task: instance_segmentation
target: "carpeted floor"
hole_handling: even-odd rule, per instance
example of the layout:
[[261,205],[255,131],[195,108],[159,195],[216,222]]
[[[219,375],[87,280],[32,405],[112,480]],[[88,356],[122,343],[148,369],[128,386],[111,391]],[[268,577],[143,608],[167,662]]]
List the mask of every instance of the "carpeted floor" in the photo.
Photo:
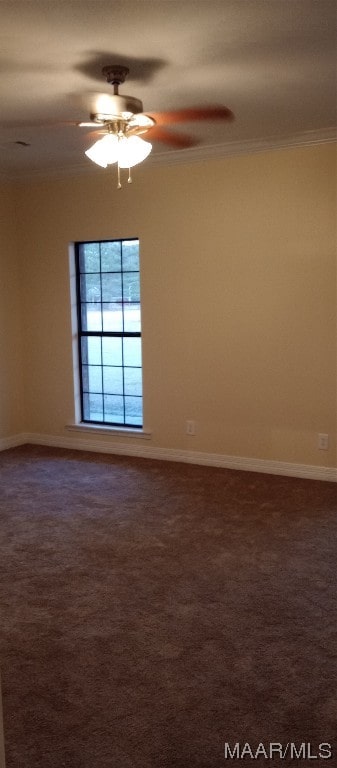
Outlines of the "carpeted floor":
[[[337,765],[336,632],[336,484],[163,462],[26,446],[0,453],[0,536],[1,540],[0,593],[1,624],[0,643],[7,768],[220,768],[241,762],[225,755],[225,744],[311,742],[313,753],[321,742],[333,742]],[[251,765],[307,765],[304,760],[259,757]],[[314,766],[327,765],[327,760],[315,759]]]

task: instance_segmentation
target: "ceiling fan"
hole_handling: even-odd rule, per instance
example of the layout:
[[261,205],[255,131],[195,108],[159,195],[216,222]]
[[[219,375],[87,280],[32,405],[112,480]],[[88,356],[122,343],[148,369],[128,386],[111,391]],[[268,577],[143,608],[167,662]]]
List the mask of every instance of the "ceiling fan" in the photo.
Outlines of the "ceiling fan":
[[120,185],[119,168],[129,168],[143,161],[151,151],[152,145],[143,139],[144,134],[149,134],[149,139],[159,141],[176,149],[185,149],[199,144],[196,139],[184,133],[170,131],[166,126],[189,122],[207,120],[233,120],[234,116],[230,109],[224,106],[195,107],[163,112],[156,112],[149,114],[143,112],[143,103],[135,97],[119,94],[119,87],[124,81],[129,72],[128,67],[120,65],[109,65],[102,68],[102,73],[108,83],[113,86],[113,94],[96,94],[94,111],[90,113],[90,121],[78,123],[79,127],[92,127],[98,129],[97,133],[105,135],[85,152],[91,160],[104,167],[117,161],[118,167],[118,188]]

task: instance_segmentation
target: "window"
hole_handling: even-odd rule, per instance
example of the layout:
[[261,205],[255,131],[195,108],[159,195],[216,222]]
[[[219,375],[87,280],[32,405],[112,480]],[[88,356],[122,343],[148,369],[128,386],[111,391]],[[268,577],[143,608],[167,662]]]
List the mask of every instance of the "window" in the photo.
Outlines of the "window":
[[78,328],[82,421],[123,427],[142,428],[141,314],[140,307],[139,239],[121,240],[76,243],[75,249],[78,311]]

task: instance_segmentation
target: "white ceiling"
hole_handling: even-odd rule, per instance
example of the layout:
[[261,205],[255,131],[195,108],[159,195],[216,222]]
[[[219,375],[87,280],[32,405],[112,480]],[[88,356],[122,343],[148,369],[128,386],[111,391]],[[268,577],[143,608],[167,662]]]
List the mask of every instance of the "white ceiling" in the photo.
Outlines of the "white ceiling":
[[101,74],[102,66],[115,63],[128,65],[131,73],[119,92],[140,98],[146,112],[200,105],[227,105],[236,114],[234,123],[209,122],[193,123],[176,127],[199,139],[199,148],[177,151],[155,141],[152,156],[146,162],[186,160],[269,146],[331,140],[335,136],[336,112],[336,0],[155,0],[23,0],[1,0],[0,7],[0,174],[9,177],[88,169],[93,165],[84,155],[84,150],[94,142],[89,132],[76,126],[77,121],[88,119],[93,91],[111,91]]

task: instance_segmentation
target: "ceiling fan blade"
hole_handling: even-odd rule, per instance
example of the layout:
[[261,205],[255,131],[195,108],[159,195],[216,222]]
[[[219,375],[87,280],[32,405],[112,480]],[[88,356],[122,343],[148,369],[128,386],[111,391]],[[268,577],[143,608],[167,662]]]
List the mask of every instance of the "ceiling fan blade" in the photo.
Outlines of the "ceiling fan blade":
[[58,127],[71,126],[75,126],[79,124],[72,120],[67,120],[43,119],[39,120],[29,121],[1,121],[0,128],[12,130],[39,129],[45,129]]
[[155,112],[148,115],[156,121],[157,125],[166,125],[183,122],[190,122],[204,120],[234,120],[234,113],[228,108],[224,106],[212,106],[208,107],[195,107],[177,110],[161,112]]
[[185,149],[194,146],[198,144],[197,140],[185,134],[177,133],[172,132],[161,127],[161,126],[156,125],[149,129],[149,139],[157,140],[163,143],[171,146],[177,149]]
[[104,125],[104,123],[103,122],[95,121],[86,121],[82,122],[76,123],[77,127],[86,128],[96,128],[100,126],[103,127]]

